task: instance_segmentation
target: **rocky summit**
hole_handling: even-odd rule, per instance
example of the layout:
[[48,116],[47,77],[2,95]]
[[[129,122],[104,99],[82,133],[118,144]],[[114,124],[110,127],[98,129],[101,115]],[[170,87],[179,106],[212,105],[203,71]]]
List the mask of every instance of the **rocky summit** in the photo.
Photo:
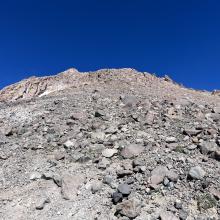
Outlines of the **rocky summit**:
[[167,76],[160,78],[146,72],[139,72],[133,69],[105,69],[94,72],[81,73],[74,69],[70,69],[55,76],[43,77],[33,77],[7,87],[0,91],[0,219],[5,220],[128,220],[220,220],[220,95],[218,91],[211,92],[188,89],[174,82]]

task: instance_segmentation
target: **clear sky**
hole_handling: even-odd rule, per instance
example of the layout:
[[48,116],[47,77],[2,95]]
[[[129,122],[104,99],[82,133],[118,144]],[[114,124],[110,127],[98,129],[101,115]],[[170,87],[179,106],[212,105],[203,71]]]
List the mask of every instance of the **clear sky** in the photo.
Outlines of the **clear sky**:
[[167,74],[176,81],[188,87],[207,90],[220,89],[220,0],[214,0],[61,0],[11,0],[9,1],[1,1],[0,10],[0,88],[33,75],[40,76],[54,74],[69,68],[73,67],[81,71],[91,71],[103,68],[113,68],[130,67],[142,71],[147,71],[161,76]]

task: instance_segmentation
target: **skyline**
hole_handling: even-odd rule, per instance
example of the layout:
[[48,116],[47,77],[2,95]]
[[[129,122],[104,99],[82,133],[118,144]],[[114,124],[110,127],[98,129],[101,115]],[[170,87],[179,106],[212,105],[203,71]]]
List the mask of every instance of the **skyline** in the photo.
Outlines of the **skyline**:
[[64,0],[32,1],[22,0],[2,3],[0,10],[0,28],[1,32],[0,39],[0,88],[33,76],[53,75],[73,67],[82,72],[93,71],[108,68],[133,68],[142,72],[154,73],[158,76],[168,75],[176,82],[190,88],[211,91],[215,89],[220,89],[220,66],[219,62],[220,54],[220,3],[216,0],[189,1],[159,0],[154,1],[146,0],[133,1],[129,0],[113,1],[89,0]]

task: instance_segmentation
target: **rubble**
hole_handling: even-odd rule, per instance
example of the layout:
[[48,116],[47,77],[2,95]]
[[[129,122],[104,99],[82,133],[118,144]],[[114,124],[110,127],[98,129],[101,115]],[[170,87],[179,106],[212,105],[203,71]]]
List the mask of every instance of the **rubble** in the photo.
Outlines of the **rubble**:
[[10,86],[0,91],[0,219],[57,220],[61,219],[86,220],[125,220],[134,219],[141,220],[145,219],[154,220],[179,220],[219,219],[220,213],[219,173],[220,167],[220,113],[219,108],[220,96],[181,87],[168,79],[158,78],[148,73],[141,73],[133,69],[106,69],[93,72],[81,73],[73,68],[55,76],[40,78],[36,77],[25,80]]

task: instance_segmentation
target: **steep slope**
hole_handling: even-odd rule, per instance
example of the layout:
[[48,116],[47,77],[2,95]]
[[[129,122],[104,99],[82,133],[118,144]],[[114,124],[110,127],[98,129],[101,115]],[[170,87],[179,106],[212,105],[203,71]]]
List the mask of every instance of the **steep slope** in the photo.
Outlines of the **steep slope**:
[[0,91],[0,219],[83,219],[87,220],[146,219],[160,219],[164,220],[187,219],[219,219],[220,179],[219,173],[220,147],[220,98],[217,93],[213,94],[184,88],[174,83],[168,78],[158,78],[148,73],[140,73],[132,69],[108,69],[85,73],[80,73],[73,68],[55,76],[39,78],[35,77],[19,82]]

